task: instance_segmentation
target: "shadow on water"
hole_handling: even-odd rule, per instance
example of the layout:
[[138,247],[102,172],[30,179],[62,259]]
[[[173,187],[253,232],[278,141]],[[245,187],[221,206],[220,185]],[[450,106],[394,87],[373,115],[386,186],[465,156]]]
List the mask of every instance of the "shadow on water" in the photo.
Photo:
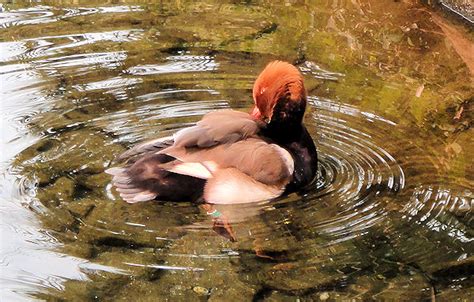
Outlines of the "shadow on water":
[[[445,41],[473,39],[464,29],[444,23],[432,29],[441,18],[415,2],[372,1],[344,3],[325,1],[280,5],[264,2],[163,2],[63,4],[49,1],[38,4],[2,4],[0,14],[0,64],[2,137],[0,210],[1,216],[1,282],[3,299],[118,300],[136,296],[143,300],[306,300],[466,300],[472,297],[473,245],[473,163],[468,150],[472,148],[472,75],[469,71],[469,58]],[[199,120],[204,113],[228,107],[247,111],[251,104],[251,86],[257,74],[268,61],[278,58],[295,62],[305,76],[310,102],[305,122],[318,147],[320,164],[317,182],[302,192],[255,205],[218,206],[218,210],[230,220],[237,239],[234,243],[212,231],[212,220],[197,206],[187,203],[154,202],[130,205],[123,202],[111,187],[109,178],[103,171],[117,155],[139,141],[168,135]]]

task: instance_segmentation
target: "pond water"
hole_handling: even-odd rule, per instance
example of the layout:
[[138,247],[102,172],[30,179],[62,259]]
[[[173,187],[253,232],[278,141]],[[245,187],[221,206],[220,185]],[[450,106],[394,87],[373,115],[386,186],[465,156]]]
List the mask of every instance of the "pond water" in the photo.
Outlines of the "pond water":
[[[474,180],[472,114],[474,67],[472,30],[447,18],[440,12],[411,1],[286,1],[278,5],[270,1],[78,1],[7,2],[0,5],[0,88],[2,152],[0,156],[1,300],[11,301],[35,299],[57,301],[119,300],[228,301],[440,300],[445,301],[474,299],[473,230]],[[306,191],[258,204],[218,208],[230,221],[237,240],[233,242],[215,232],[205,211],[190,203],[149,202],[131,205],[123,202],[110,185],[111,178],[103,172],[121,152],[141,141],[166,135],[197,122],[204,113],[223,108],[246,110],[252,105],[251,87],[259,71],[274,58],[294,62],[304,74],[310,104],[304,120],[318,148],[320,163],[318,180]]]

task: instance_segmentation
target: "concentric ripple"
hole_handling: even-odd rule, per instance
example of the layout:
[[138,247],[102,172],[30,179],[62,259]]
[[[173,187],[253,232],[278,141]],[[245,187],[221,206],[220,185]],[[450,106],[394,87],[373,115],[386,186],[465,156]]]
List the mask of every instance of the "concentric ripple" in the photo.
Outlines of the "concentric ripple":
[[[313,188],[308,190],[303,196],[297,207],[305,211],[305,216],[300,218],[305,227],[328,237],[335,243],[352,238],[368,231],[370,227],[382,221],[387,214],[386,202],[385,198],[394,196],[405,187],[405,178],[402,167],[390,153],[383,146],[383,133],[396,127],[395,123],[375,115],[363,112],[354,107],[310,95],[309,100],[311,110],[306,119],[306,123],[313,134],[318,148],[319,170],[319,177]],[[294,199],[290,198],[281,200],[279,204],[294,203]],[[320,217],[320,212],[331,213],[325,218]]]

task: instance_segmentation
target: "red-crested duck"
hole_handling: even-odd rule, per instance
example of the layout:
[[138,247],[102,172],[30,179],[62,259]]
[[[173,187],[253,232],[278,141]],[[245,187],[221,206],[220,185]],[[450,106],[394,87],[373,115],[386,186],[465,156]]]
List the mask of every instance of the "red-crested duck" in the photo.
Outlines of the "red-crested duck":
[[255,104],[251,114],[232,110],[220,110],[206,114],[196,125],[181,130],[171,137],[162,138],[140,144],[124,153],[119,159],[132,158],[126,167],[116,167],[108,169],[106,173],[113,175],[113,183],[122,198],[127,202],[132,203],[156,199],[175,201],[201,201],[212,204],[246,203],[271,199],[286,193],[294,192],[311,183],[315,177],[317,168],[317,155],[315,145],[302,121],[307,101],[302,75],[296,67],[286,62],[275,61],[268,64],[258,77],[253,88],[253,97]]

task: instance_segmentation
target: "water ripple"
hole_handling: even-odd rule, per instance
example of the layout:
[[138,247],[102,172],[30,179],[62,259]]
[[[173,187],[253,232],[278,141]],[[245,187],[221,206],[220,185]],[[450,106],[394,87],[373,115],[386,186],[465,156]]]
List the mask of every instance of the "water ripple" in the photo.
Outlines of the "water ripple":
[[314,62],[308,61],[306,61],[299,67],[303,74],[308,74],[316,78],[326,80],[330,80],[335,81],[342,77],[344,77],[344,74],[335,72],[332,72],[324,69],[320,66],[318,65]]
[[136,41],[142,39],[143,30],[139,29],[130,29],[128,30],[120,30],[104,32],[95,32],[80,34],[73,34],[50,36],[37,37],[14,42],[1,42],[0,47],[4,50],[0,54],[0,62],[4,62],[18,60],[28,60],[38,58],[58,55],[68,49],[101,42],[116,42],[116,43]]
[[73,17],[95,14],[114,13],[120,13],[137,11],[141,11],[143,9],[138,6],[122,6],[100,7],[96,7],[60,8],[41,5],[32,7],[13,10],[11,10],[4,12],[0,12],[0,27],[6,28],[15,26],[26,25],[30,25],[55,22],[61,20]]
[[76,85],[72,87],[82,92],[86,91],[90,91],[103,89],[107,90],[120,87],[134,86],[135,85],[142,82],[142,80],[138,78],[127,78],[117,77],[97,82],[94,82],[82,85]]
[[217,69],[219,65],[214,59],[213,57],[207,56],[177,55],[179,56],[170,56],[166,58],[170,63],[163,64],[157,65],[159,64],[135,66],[128,69],[127,72],[133,75],[147,75],[162,74],[173,73],[196,72],[213,71]]
[[57,70],[74,67],[84,67],[83,69],[77,68],[77,74],[88,72],[90,72],[89,65],[98,65],[103,68],[114,69],[120,66],[122,61],[128,57],[125,51],[118,51],[116,52],[93,53],[85,54],[79,54],[56,57],[42,60],[38,60],[34,63],[36,68],[47,72],[49,76],[60,75]]
[[473,219],[472,215],[474,207],[474,193],[467,188],[455,190],[437,185],[429,185],[425,184],[420,186],[415,189],[408,203],[405,204],[401,212],[406,220],[424,225],[431,230],[437,233],[441,232],[445,232],[456,240],[466,243],[474,241],[474,238],[469,233],[468,226],[472,225]]
[[[382,222],[387,213],[383,196],[389,196],[403,190],[405,183],[405,176],[402,168],[395,158],[385,149],[381,145],[378,139],[382,130],[394,126],[393,122],[371,114],[369,119],[365,113],[351,106],[311,96],[309,100],[316,110],[313,114],[309,126],[316,128],[320,168],[320,177],[316,185],[317,189],[308,193],[305,197],[306,202],[298,205],[311,215],[302,219],[307,223],[306,227],[332,238],[333,243],[338,243],[342,240],[347,240],[364,233],[372,226]],[[322,203],[330,207],[324,210],[338,214],[324,220],[308,218],[319,211]]]

